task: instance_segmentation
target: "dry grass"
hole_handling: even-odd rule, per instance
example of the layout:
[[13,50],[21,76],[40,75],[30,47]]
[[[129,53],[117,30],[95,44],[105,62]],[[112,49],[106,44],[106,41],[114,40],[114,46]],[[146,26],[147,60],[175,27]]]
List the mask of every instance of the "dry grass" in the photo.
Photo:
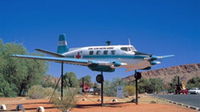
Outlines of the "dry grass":
[[139,101],[139,103],[146,104],[156,103],[159,104],[170,104],[165,100],[163,100],[149,95],[141,94],[142,95],[138,95],[140,96]]
[[75,106],[76,102],[77,101],[75,96],[77,95],[77,90],[72,88],[68,88],[64,90],[64,94],[63,99],[60,98],[60,94],[57,92],[55,93],[53,97],[52,97],[50,102],[52,102],[57,107],[63,111],[61,112],[65,112],[67,111],[73,107]]

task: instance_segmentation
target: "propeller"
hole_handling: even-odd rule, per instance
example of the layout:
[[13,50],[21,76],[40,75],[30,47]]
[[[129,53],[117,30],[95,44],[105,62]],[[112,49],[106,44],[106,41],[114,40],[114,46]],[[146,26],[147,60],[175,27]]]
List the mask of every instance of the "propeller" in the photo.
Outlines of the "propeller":
[[173,57],[175,55],[169,55],[161,56],[157,56],[151,55],[148,59],[152,65],[160,64],[162,62],[158,61],[156,60],[158,60],[166,58]]

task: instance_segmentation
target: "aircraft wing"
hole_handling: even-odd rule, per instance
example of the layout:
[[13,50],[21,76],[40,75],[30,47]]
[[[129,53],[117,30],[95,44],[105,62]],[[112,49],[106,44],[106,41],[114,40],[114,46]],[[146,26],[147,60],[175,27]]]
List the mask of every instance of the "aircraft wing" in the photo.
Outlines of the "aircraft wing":
[[141,69],[147,69],[153,65],[159,64],[162,63],[158,60],[165,58],[171,57],[174,55],[158,56],[153,56],[145,58],[144,59],[144,60],[137,63],[131,64],[123,63],[119,61],[114,60],[110,61],[102,61],[96,60],[78,59],[74,58],[58,57],[50,57],[40,56],[26,55],[22,55],[14,54],[16,55],[12,55],[12,57],[22,58],[29,59],[36,59],[40,60],[51,61],[60,63],[73,64],[85,66],[88,66],[91,70],[96,71],[103,71],[112,72],[116,67],[120,67],[125,68],[128,70],[126,71],[131,71]]
[[48,51],[40,49],[35,49],[35,50],[40,52],[43,53],[57,57],[65,57],[65,56],[60,54]]
[[114,65],[119,66],[124,63],[117,62],[101,61],[94,60],[80,59],[71,58],[61,57],[49,57],[39,56],[25,55],[21,55],[15,54],[11,56],[14,57],[28,59],[35,59],[49,61],[57,62],[62,63],[62,62],[68,64],[73,64],[85,66],[94,65],[106,66],[110,66]]

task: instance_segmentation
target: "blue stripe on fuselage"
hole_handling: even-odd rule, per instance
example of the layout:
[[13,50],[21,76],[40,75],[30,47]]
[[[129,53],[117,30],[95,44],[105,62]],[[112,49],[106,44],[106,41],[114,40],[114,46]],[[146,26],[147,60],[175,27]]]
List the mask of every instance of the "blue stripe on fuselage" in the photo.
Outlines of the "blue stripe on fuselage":
[[[136,55],[131,55],[133,56],[127,55],[88,55],[86,56],[81,57],[84,58],[98,58],[96,59],[101,58],[119,58],[132,59],[143,59],[147,57],[148,56]],[[74,58],[74,56],[65,56],[67,57]]]

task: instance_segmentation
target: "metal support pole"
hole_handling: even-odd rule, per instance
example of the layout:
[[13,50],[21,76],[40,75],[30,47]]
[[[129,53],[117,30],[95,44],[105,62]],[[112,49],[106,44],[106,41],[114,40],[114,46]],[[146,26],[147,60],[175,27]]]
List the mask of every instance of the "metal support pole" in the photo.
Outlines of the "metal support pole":
[[85,85],[84,80],[84,76],[82,79],[82,93],[85,93],[84,87]]
[[138,79],[136,77],[135,81],[136,91],[136,102],[135,102],[137,106],[138,104]]
[[63,61],[61,64],[61,100],[63,100]]
[[[101,106],[103,106],[103,90],[104,78],[103,81],[101,83]],[[103,72],[101,72],[102,78],[103,76]]]

